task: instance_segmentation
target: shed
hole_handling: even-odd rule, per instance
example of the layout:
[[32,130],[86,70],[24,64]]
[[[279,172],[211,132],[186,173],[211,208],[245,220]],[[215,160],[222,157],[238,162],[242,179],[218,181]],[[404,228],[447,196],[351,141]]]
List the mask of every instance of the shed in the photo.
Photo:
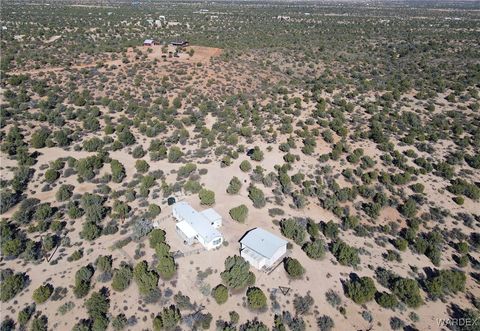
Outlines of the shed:
[[146,39],[143,44],[145,46],[153,46],[155,45],[155,41],[152,39]]
[[189,42],[185,40],[175,40],[171,42],[172,46],[183,47],[185,47],[189,45]]
[[255,228],[247,233],[240,241],[240,255],[247,261],[257,269],[268,268],[274,265],[287,251],[287,241],[261,228]]

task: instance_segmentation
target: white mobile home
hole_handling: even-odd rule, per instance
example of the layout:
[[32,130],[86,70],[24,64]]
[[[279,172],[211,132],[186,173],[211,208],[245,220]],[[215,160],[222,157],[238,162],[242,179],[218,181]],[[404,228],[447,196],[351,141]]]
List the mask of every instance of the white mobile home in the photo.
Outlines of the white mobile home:
[[273,266],[280,258],[286,254],[287,250],[287,241],[261,228],[255,228],[247,233],[240,241],[240,255],[253,266],[259,270],[265,267],[268,268]]
[[186,244],[191,245],[196,240],[208,250],[219,247],[223,241],[223,236],[216,228],[220,226],[221,224],[221,216],[212,209],[212,211],[206,210],[208,212],[204,214],[203,212],[198,212],[187,203],[185,202],[179,202],[174,205],[171,212],[177,221],[176,228],[178,234],[179,234]]

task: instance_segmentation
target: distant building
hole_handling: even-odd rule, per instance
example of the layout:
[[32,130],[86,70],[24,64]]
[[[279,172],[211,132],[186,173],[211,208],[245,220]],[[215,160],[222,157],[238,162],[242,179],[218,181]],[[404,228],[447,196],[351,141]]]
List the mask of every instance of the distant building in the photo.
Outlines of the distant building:
[[155,41],[152,39],[146,39],[143,44],[145,46],[153,46],[155,45]]
[[261,228],[255,228],[247,233],[240,241],[240,255],[253,266],[258,269],[267,268],[272,267],[280,258],[286,254],[287,250],[287,241]]
[[210,208],[200,212],[197,211],[186,202],[178,202],[173,206],[172,211],[173,216],[177,220],[176,229],[177,232],[187,245],[192,245],[196,240],[208,250],[219,247],[223,241],[223,235],[217,230],[222,224],[222,218],[214,209]]
[[189,45],[189,42],[184,40],[176,40],[171,42],[171,45],[179,47],[185,47]]

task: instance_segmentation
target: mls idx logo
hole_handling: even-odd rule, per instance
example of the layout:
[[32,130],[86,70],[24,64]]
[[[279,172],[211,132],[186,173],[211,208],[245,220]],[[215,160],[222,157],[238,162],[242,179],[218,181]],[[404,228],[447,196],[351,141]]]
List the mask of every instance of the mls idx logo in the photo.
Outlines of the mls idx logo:
[[464,318],[452,318],[448,319],[437,319],[437,324],[440,326],[451,326],[466,327],[470,327],[478,325],[480,325],[479,320],[480,319]]

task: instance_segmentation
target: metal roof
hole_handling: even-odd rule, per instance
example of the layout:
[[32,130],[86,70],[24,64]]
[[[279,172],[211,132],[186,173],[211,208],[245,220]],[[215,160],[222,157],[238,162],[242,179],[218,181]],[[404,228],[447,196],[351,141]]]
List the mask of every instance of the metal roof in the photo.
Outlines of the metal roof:
[[213,222],[217,220],[222,218],[221,215],[216,212],[213,208],[209,208],[209,209],[204,210],[200,212],[203,216],[207,218],[210,222]]
[[186,237],[190,239],[195,237],[197,233],[190,225],[189,223],[185,221],[181,221],[176,224],[177,227],[184,233]]
[[146,39],[144,42],[144,44],[149,44],[154,42],[154,40],[152,39]]
[[191,207],[188,203],[184,202],[177,202],[173,207],[178,215],[191,226],[198,236],[202,237],[205,242],[210,242],[217,238],[222,237],[221,233],[217,230],[211,225],[209,220],[203,215]]
[[251,250],[269,259],[275,254],[277,250],[288,243],[287,241],[261,228],[255,228],[246,234],[240,241],[241,244],[247,247]]

